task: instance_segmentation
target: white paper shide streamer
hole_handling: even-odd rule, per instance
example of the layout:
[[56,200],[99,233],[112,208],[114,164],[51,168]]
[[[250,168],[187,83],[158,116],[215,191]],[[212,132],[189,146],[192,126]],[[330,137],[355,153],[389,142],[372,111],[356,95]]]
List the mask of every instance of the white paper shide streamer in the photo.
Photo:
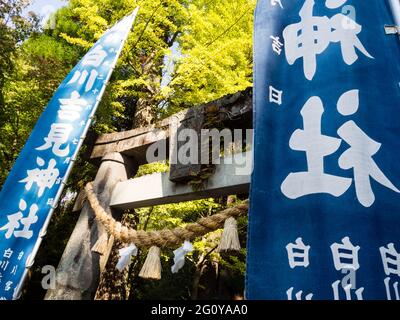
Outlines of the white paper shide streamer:
[[193,247],[191,243],[189,241],[185,241],[183,245],[179,248],[175,250],[174,251],[174,264],[171,268],[172,273],[176,273],[184,266],[185,262],[185,258],[186,254],[193,251]]
[[119,260],[116,266],[116,270],[117,269],[121,272],[130,264],[132,256],[136,256],[138,252],[138,250],[135,244],[131,243],[128,247],[123,248],[119,250]]

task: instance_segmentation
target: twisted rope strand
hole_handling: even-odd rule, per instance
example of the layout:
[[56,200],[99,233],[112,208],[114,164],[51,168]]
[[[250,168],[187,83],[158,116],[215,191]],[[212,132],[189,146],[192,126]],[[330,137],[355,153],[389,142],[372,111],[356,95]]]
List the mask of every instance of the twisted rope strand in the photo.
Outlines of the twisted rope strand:
[[202,236],[212,231],[222,228],[226,219],[230,217],[237,217],[246,215],[248,211],[248,203],[246,202],[238,205],[234,207],[228,208],[212,216],[200,218],[197,222],[188,224],[184,227],[178,227],[171,230],[167,229],[156,231],[151,231],[135,230],[124,226],[105,211],[99,202],[96,194],[94,191],[92,181],[86,185],[85,189],[89,203],[95,214],[97,220],[103,224],[108,234],[112,235],[115,239],[127,244],[132,243],[139,247],[144,247],[148,248],[153,246],[174,248],[178,246],[186,240],[191,241],[197,237]]

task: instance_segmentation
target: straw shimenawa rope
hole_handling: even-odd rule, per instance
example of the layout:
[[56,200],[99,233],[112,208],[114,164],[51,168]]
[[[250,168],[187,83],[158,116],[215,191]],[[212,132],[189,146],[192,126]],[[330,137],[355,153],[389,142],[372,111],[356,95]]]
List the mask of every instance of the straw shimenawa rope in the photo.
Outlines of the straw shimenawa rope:
[[104,209],[100,204],[94,191],[92,181],[86,185],[85,189],[89,203],[95,214],[98,221],[102,223],[109,234],[113,235],[114,238],[124,243],[133,243],[139,247],[150,247],[154,246],[175,248],[186,240],[190,241],[197,237],[202,236],[210,232],[223,227],[225,220],[231,217],[239,217],[247,214],[248,208],[248,203],[243,203],[234,207],[228,208],[218,213],[211,216],[199,219],[197,222],[188,224],[184,227],[180,227],[170,230],[166,229],[159,231],[151,231],[135,230],[124,226],[110,215]]

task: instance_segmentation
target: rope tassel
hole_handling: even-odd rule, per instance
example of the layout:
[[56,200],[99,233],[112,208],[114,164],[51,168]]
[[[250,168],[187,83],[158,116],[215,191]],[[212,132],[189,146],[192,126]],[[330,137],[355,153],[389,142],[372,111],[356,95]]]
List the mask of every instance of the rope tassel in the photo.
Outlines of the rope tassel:
[[149,249],[149,251],[147,257],[143,266],[139,274],[139,277],[146,279],[150,279],[159,280],[161,279],[161,264],[160,257],[161,251],[159,247],[153,246]]
[[218,249],[219,252],[224,251],[238,251],[241,249],[237,228],[237,221],[232,217],[229,218],[225,220],[225,221],[223,233],[221,237],[220,243]]
[[108,243],[109,241],[107,232],[104,232],[103,234],[96,242],[93,246],[91,250],[93,252],[103,255],[105,254],[108,248]]

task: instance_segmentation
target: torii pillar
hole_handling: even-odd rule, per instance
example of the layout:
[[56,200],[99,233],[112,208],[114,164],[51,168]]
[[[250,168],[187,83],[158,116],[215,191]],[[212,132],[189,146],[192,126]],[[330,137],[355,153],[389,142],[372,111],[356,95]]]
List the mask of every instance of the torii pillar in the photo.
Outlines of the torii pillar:
[[[113,239],[109,239],[107,252],[102,255],[92,252],[91,249],[98,239],[106,232],[103,226],[96,221],[94,213],[86,200],[83,206],[80,216],[66,247],[56,271],[56,284],[55,289],[49,289],[46,294],[45,300],[90,300],[94,298],[99,282],[101,272],[104,270],[113,244]],[[100,203],[106,211],[117,219],[121,219],[121,212],[116,212],[110,209],[109,205],[112,192],[117,183],[126,180],[136,174],[138,166],[134,160],[116,152],[108,154],[102,158],[102,161],[93,184]]]

